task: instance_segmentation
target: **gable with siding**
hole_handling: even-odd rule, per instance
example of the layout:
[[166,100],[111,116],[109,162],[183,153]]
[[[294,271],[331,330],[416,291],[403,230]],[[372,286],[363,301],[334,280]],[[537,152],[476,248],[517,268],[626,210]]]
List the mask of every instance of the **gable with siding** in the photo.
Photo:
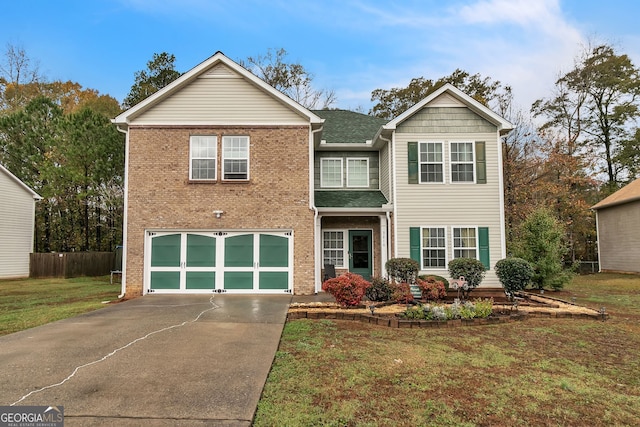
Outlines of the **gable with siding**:
[[136,125],[159,125],[163,124],[210,125],[222,124],[226,125],[243,124],[266,125],[270,124],[291,125],[308,124],[309,121],[287,106],[279,102],[271,96],[228,67],[218,64],[210,70],[200,75],[174,95],[163,100],[142,113],[133,120]]
[[[453,259],[453,227],[475,227],[479,260],[490,267],[481,286],[500,287],[493,267],[497,261],[505,256],[501,145],[500,134],[509,129],[509,123],[498,119],[485,107],[455,90],[444,89],[430,99],[410,109],[410,113],[391,123],[395,128],[394,143],[394,186],[396,197],[395,204],[396,256],[420,258],[419,230],[424,227],[445,228],[446,261]],[[426,183],[418,184],[415,176],[417,163],[411,165],[411,148],[416,149],[420,142],[441,142],[443,147],[444,183]],[[472,142],[476,154],[474,172],[476,176],[473,183],[451,183],[451,161],[450,147],[452,142]],[[424,274],[437,274],[448,277],[447,269],[420,271]],[[413,160],[417,162],[415,153]]]

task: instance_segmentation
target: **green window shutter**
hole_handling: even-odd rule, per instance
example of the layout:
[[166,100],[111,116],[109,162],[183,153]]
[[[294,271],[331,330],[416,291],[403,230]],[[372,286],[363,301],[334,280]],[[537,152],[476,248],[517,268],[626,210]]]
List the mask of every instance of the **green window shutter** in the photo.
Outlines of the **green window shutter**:
[[479,259],[483,264],[488,271],[490,268],[490,258],[489,235],[489,227],[478,227],[479,241]]
[[475,143],[476,155],[476,182],[479,184],[487,184],[486,165],[486,158],[485,141],[478,141]]
[[419,184],[418,159],[418,142],[408,142],[408,184]]
[[410,227],[410,258],[418,262],[421,267],[421,258],[420,254],[421,250],[420,237],[420,227]]

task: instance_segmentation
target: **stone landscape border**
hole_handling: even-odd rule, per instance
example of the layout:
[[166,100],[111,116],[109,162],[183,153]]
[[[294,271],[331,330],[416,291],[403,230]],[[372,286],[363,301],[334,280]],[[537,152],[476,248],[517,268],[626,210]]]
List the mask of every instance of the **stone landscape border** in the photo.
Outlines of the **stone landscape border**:
[[533,317],[544,318],[576,318],[598,320],[605,320],[609,315],[602,316],[598,313],[591,314],[587,313],[575,313],[563,311],[555,312],[544,312],[540,311],[522,312],[506,315],[499,315],[485,318],[463,319],[456,319],[444,321],[426,320],[416,320],[402,319],[395,317],[382,316],[360,313],[350,313],[347,311],[329,311],[298,310],[287,313],[287,321],[301,319],[326,319],[355,321],[393,328],[451,328],[465,326],[470,326],[491,325],[508,323],[516,321],[523,321]]

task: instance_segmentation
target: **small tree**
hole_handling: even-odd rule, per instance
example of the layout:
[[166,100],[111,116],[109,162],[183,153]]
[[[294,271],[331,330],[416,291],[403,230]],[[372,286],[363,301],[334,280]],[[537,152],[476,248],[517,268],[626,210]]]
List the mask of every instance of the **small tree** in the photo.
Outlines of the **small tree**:
[[539,290],[548,287],[558,290],[562,288],[571,278],[573,274],[570,269],[565,269],[563,265],[563,258],[567,251],[567,247],[563,241],[564,229],[555,216],[547,208],[540,208],[533,211],[525,220],[520,227],[517,234],[518,239],[514,249],[514,255],[530,262],[534,270],[532,281]]
[[465,278],[468,288],[463,293],[463,298],[468,298],[468,294],[481,283],[485,275],[485,268],[483,263],[473,258],[458,258],[451,260],[448,264],[449,275],[454,279],[457,279],[462,276]]
[[506,292],[511,293],[525,289],[529,284],[534,273],[534,269],[530,263],[522,258],[511,257],[497,261],[495,268],[496,274]]

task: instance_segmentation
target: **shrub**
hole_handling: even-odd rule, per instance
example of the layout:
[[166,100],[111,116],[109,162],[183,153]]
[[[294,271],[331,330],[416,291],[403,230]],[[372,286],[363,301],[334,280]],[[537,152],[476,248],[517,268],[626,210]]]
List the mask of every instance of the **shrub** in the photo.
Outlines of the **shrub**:
[[426,279],[432,278],[438,281],[440,281],[444,284],[445,290],[449,290],[450,285],[448,280],[444,277],[436,275],[420,275],[419,278],[423,280],[428,280]]
[[438,280],[433,276],[427,276],[426,279],[417,279],[416,282],[417,286],[420,288],[422,294],[422,298],[427,301],[434,301],[439,300],[447,296],[446,290],[443,282]]
[[371,301],[387,301],[392,298],[393,290],[388,280],[384,278],[373,277],[371,281],[371,286],[367,288],[365,294],[367,298]]
[[392,297],[393,300],[400,304],[408,304],[413,302],[414,298],[411,292],[410,286],[407,282],[395,283],[395,282],[391,285],[393,290]]
[[471,258],[458,258],[451,260],[448,264],[449,275],[454,279],[458,279],[460,276],[464,276],[468,286],[468,289],[463,292],[463,297],[468,299],[468,294],[482,282],[486,270],[483,264],[478,260]]
[[392,258],[386,262],[385,266],[390,279],[399,283],[404,283],[413,284],[416,280],[419,269],[419,263],[413,259],[407,258]]
[[348,272],[340,276],[326,280],[322,285],[323,290],[330,293],[336,300],[337,303],[343,306],[355,306],[359,304],[364,296],[367,289],[371,284],[362,277],[362,276]]
[[532,265],[527,261],[521,258],[513,257],[509,257],[498,261],[495,266],[496,274],[504,288],[506,292],[511,293],[525,289],[532,279],[534,272]]

